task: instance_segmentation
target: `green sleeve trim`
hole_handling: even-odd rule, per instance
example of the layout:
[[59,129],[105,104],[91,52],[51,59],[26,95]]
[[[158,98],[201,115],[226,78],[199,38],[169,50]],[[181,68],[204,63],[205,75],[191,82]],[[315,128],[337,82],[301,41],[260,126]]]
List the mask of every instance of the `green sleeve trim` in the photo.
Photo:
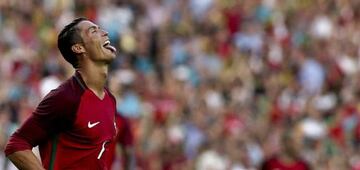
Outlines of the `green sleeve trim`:
[[51,155],[50,159],[49,170],[53,170],[54,168],[54,166],[56,154],[58,139],[58,135],[56,135],[52,140],[52,144]]

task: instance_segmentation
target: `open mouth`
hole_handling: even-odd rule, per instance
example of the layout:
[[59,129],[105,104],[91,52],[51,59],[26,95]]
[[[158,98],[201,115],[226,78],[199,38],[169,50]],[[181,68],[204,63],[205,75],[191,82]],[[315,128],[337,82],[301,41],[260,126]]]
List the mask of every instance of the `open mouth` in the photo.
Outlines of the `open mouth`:
[[115,47],[114,47],[110,45],[110,41],[108,40],[106,40],[103,45],[103,47],[109,50],[113,53],[117,52],[116,51]]

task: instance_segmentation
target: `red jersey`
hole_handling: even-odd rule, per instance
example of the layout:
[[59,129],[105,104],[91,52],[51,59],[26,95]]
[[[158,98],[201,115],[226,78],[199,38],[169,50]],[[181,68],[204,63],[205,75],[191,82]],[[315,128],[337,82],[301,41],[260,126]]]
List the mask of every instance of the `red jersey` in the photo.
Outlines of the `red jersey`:
[[105,97],[102,99],[98,98],[91,90],[87,88],[79,73],[77,71],[75,75],[66,81],[56,89],[50,92],[40,103],[34,112],[27,120],[11,137],[6,147],[5,151],[6,155],[23,150],[30,150],[35,146],[39,145],[40,155],[43,166],[47,169],[78,169],[76,170],[84,169],[88,170],[93,169],[110,169],[111,165],[106,161],[112,156],[113,151],[108,148],[115,141],[116,133],[115,121],[116,105],[116,101],[109,91],[105,89]]

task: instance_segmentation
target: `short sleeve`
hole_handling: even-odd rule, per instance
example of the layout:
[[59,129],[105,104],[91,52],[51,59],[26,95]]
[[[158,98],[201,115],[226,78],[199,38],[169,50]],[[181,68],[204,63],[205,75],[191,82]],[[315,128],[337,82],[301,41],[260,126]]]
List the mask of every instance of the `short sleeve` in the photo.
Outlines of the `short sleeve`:
[[71,92],[67,92],[64,87],[60,87],[52,91],[42,100],[33,113],[15,133],[11,136],[7,145],[5,149],[5,154],[8,155],[14,152],[24,150],[31,149],[41,143],[46,141],[59,132],[64,131],[72,125],[72,121],[79,103],[76,99]]

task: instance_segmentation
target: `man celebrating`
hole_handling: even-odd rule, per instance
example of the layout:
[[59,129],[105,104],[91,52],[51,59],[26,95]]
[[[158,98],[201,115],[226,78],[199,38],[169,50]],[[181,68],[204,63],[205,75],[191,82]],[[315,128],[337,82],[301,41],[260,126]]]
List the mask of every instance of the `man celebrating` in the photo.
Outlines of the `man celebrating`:
[[[51,91],[41,102],[31,116],[11,137],[6,147],[5,152],[9,159],[20,169],[110,169],[109,160],[113,153],[109,147],[114,141],[116,136],[116,125],[115,121],[116,105],[115,99],[105,87],[106,80],[108,73],[108,66],[115,57],[116,49],[110,45],[108,34],[97,25],[84,18],[78,18],[65,27],[60,33],[58,37],[58,47],[63,56],[76,70],[75,74],[56,89]],[[31,149],[39,144],[41,162],[36,158]]]

